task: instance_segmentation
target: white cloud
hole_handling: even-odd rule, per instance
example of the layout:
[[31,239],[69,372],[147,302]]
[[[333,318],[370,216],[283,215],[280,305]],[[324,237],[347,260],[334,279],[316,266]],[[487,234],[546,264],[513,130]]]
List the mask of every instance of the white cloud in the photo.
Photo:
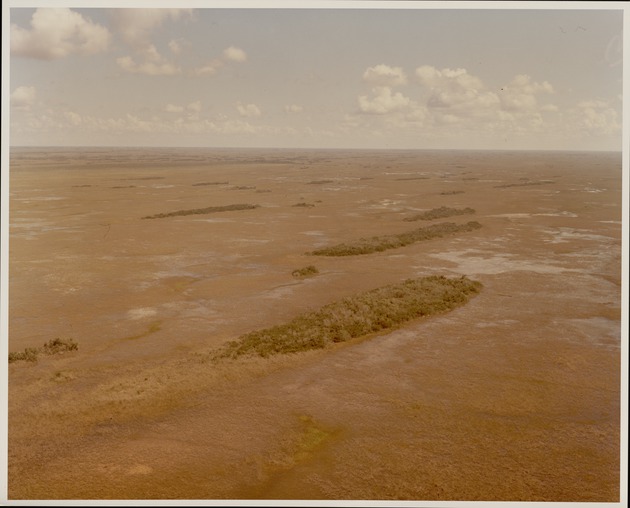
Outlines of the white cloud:
[[171,52],[175,55],[181,54],[185,47],[186,48],[189,47],[190,43],[182,38],[174,39],[168,42],[168,46]]
[[218,71],[224,64],[222,60],[216,59],[203,66],[195,68],[192,72],[192,74],[197,76],[208,75],[215,75]]
[[257,117],[261,115],[260,109],[254,104],[244,104],[239,101],[236,105],[238,111],[241,116],[246,117]]
[[241,63],[247,60],[247,55],[242,49],[232,46],[230,46],[224,50],[221,57],[214,59],[205,65],[193,69],[191,74],[196,76],[207,75],[214,75],[225,65],[232,62]]
[[67,121],[71,124],[75,126],[81,125],[82,121],[82,117],[78,114],[76,112],[68,111],[64,112],[64,116]]
[[621,124],[619,120],[619,115],[615,108],[611,107],[609,103],[601,100],[592,100],[590,101],[583,101],[577,104],[576,107],[569,111],[568,116],[571,125],[578,129],[589,133],[610,134],[621,131]]
[[230,46],[223,51],[223,58],[227,61],[239,62],[243,62],[247,60],[247,56],[245,52],[241,49],[233,46]]
[[11,105],[16,108],[22,110],[28,110],[32,107],[35,102],[36,96],[36,88],[33,86],[20,86],[14,90],[10,97],[11,101]]
[[148,61],[137,63],[131,56],[125,56],[117,59],[116,61],[120,68],[128,72],[155,76],[160,75],[173,75],[181,73],[181,69],[173,64],[165,61],[160,58],[154,60],[157,61]]
[[518,75],[509,83],[501,88],[500,97],[502,108],[507,111],[513,111],[534,110],[538,105],[536,95],[542,93],[553,94],[554,92],[552,85],[546,81],[541,83],[533,82],[530,76],[524,75]]
[[442,122],[449,123],[454,123],[453,116],[462,117],[487,116],[492,110],[496,110],[499,103],[499,98],[495,93],[487,91],[479,77],[469,74],[467,70],[462,68],[454,69],[445,68],[440,70],[426,64],[416,69],[415,74],[417,81],[428,90],[427,107],[439,116],[443,115]]
[[303,107],[299,105],[293,104],[289,104],[291,105],[286,105],[284,109],[286,113],[299,113],[303,112]]
[[455,69],[446,68],[439,70],[431,66],[425,65],[416,69],[415,74],[419,83],[427,87],[452,90],[473,89],[481,89],[483,85],[480,79],[469,74],[466,70],[461,68]]
[[169,113],[180,113],[184,111],[184,107],[175,105],[168,103],[163,110]]
[[15,24],[11,24],[11,54],[18,56],[47,60],[62,58],[73,54],[90,55],[106,50],[110,39],[110,33],[106,28],[93,22],[80,14],[67,8],[38,8],[33,14],[30,22],[31,30],[25,29]]
[[189,103],[186,107],[187,110],[191,112],[198,113],[202,110],[201,101],[194,101],[196,102]]
[[401,67],[391,67],[383,64],[379,64],[366,70],[363,75],[363,79],[369,83],[378,86],[392,86],[403,85],[407,83],[407,77]]
[[382,86],[384,87],[376,87],[372,90],[374,97],[362,96],[358,96],[359,109],[362,113],[382,115],[392,112],[401,110],[410,105],[410,99],[397,92],[393,95],[390,87]]
[[[113,23],[124,42],[133,49],[136,57],[126,56],[117,59],[118,66],[128,72],[155,76],[160,75],[173,75],[181,73],[181,69],[174,63],[169,61],[162,55],[151,41],[152,33],[167,20],[176,20],[191,13],[192,9],[117,9],[111,12]],[[175,55],[180,53],[182,46],[180,41],[171,40],[168,45],[171,53]]]
[[176,9],[125,8],[112,10],[112,19],[113,23],[124,42],[136,49],[141,49],[151,42],[151,35],[154,30],[160,27],[166,20],[176,20],[192,13],[192,9]]

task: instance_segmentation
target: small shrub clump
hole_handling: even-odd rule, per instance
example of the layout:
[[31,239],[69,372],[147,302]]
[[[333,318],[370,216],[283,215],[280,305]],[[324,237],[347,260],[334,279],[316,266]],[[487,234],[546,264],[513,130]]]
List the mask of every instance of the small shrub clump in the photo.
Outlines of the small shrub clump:
[[37,361],[40,354],[49,355],[63,354],[64,353],[70,351],[78,350],[78,344],[71,338],[55,338],[47,342],[40,348],[27,348],[22,352],[13,352],[9,353],[8,358],[9,363],[12,363],[16,361],[26,361],[33,362]]
[[315,275],[319,273],[319,271],[314,265],[310,265],[303,268],[294,270],[292,273],[293,277],[299,278],[311,276]]
[[310,255],[327,256],[344,256],[368,254],[401,247],[409,245],[419,241],[428,240],[444,236],[444,235],[470,231],[481,228],[481,224],[475,221],[472,221],[465,224],[445,223],[436,224],[404,233],[393,235],[376,236],[369,238],[363,238],[349,244],[345,243],[312,251]]
[[248,333],[229,343],[217,354],[216,358],[236,358],[243,355],[266,357],[276,354],[286,354],[324,348],[330,345],[382,331],[396,328],[412,320],[433,314],[446,312],[464,304],[481,290],[482,286],[480,282],[471,280],[464,276],[459,278],[447,278],[443,276],[429,276],[417,279],[409,279],[401,283],[386,286],[328,304],[317,311],[300,315],[288,323]]
[[176,216],[183,216],[199,214],[207,214],[219,212],[230,211],[246,210],[258,208],[261,205],[243,204],[231,204],[233,205],[217,206],[196,209],[182,210],[172,212],[156,214],[154,215],[142,217],[142,219],[149,219],[164,218]]
[[442,206],[414,216],[403,219],[409,222],[421,220],[432,220],[436,219],[469,214],[474,214],[475,210],[468,207],[463,209],[459,209]]

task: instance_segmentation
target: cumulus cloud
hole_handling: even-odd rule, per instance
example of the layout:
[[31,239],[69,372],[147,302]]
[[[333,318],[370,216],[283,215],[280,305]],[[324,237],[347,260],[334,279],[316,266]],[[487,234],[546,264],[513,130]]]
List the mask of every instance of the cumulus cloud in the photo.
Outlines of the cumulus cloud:
[[66,111],[68,112],[64,112],[64,117],[67,121],[69,123],[74,126],[78,126],[81,125],[82,121],[82,117],[77,113],[72,111]]
[[524,75],[518,75],[509,83],[501,88],[501,92],[500,97],[502,108],[507,111],[514,111],[533,110],[538,106],[537,95],[543,93],[550,94],[554,93],[552,85],[546,81],[540,83],[532,81],[531,76]]
[[12,106],[20,110],[28,110],[32,107],[35,102],[36,96],[36,88],[32,86],[20,86],[14,90],[10,97],[11,103]]
[[227,61],[239,62],[243,62],[247,60],[247,56],[245,52],[241,49],[237,47],[231,46],[223,50],[223,58]]
[[210,75],[215,75],[224,64],[222,60],[216,59],[204,65],[196,68],[192,71],[192,74],[198,76],[207,75],[212,76]]
[[415,76],[418,83],[428,90],[427,107],[442,116],[441,120],[445,123],[454,123],[456,117],[485,116],[499,105],[499,98],[495,93],[485,90],[482,80],[471,74],[465,69],[461,68],[455,69],[445,68],[441,70],[431,66],[425,65],[416,69]]
[[180,113],[184,111],[184,107],[182,106],[175,105],[168,103],[163,110],[169,113]]
[[17,56],[47,60],[62,58],[74,54],[89,55],[107,50],[110,38],[110,32],[104,27],[95,23],[78,13],[67,8],[38,8],[33,14],[30,22],[31,28],[25,29],[15,24],[11,25],[10,35],[11,45],[11,54]]
[[201,101],[194,101],[196,102],[189,103],[186,107],[186,108],[189,112],[198,113],[200,112],[202,108]]
[[289,104],[291,105],[286,105],[284,109],[286,113],[299,113],[303,112],[303,107],[299,105],[293,104]]
[[197,76],[206,75],[215,75],[221,68],[230,63],[241,63],[247,60],[247,55],[242,49],[232,46],[230,46],[224,50],[220,58],[216,58],[204,65],[193,69],[192,74]]
[[141,49],[145,46],[151,43],[151,35],[154,30],[158,28],[167,20],[177,20],[192,13],[192,9],[167,9],[126,8],[112,10],[112,18],[113,24],[120,35],[124,42],[136,49]]
[[[120,68],[128,72],[155,76],[160,75],[173,75],[181,73],[181,69],[162,55],[151,41],[152,33],[168,20],[177,20],[191,13],[192,9],[117,9],[112,12],[112,22],[123,41],[131,47],[136,56],[126,56],[118,58],[117,62]],[[172,55],[180,54],[182,47],[182,39],[178,40],[171,40],[168,45]]]
[[380,64],[373,67],[369,67],[363,74],[363,79],[368,83],[379,86],[392,86],[403,85],[407,83],[407,77],[401,67],[392,67],[382,64]]
[[261,115],[260,109],[254,104],[244,104],[240,102],[236,103],[237,110],[242,117],[257,117]]
[[128,72],[133,73],[155,76],[162,75],[173,75],[181,73],[181,69],[173,64],[160,58],[157,58],[150,61],[136,62],[131,56],[125,56],[117,59],[116,61],[120,68]]
[[440,70],[431,66],[425,65],[416,69],[415,75],[419,83],[430,88],[455,89],[481,89],[483,85],[480,79],[468,73],[466,69],[461,68],[455,69],[445,68]]
[[578,129],[592,133],[597,133],[610,134],[620,131],[621,127],[617,110],[611,106],[608,102],[599,100],[593,100],[579,102],[574,109],[570,111],[568,116],[570,117],[573,125]]
[[394,95],[390,87],[383,86],[373,88],[373,97],[363,96],[358,96],[359,110],[363,113],[381,115],[396,111],[399,111],[407,107],[410,103],[410,99],[397,92]]

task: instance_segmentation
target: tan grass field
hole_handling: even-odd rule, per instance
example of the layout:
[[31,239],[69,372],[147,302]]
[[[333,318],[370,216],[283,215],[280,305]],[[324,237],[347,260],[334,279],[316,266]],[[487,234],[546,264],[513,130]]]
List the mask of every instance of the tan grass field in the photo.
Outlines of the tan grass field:
[[[9,364],[9,499],[287,499],[388,500],[619,501],[620,474],[621,155],[614,153],[144,149],[12,149],[10,183],[9,352],[41,347],[54,338],[73,338],[79,349]],[[216,351],[243,334],[287,322],[338,300],[390,284],[432,275],[465,276],[484,285],[477,296],[452,311],[410,321],[398,328],[311,351],[262,357],[216,358]],[[476,220],[482,227],[356,256],[313,256],[318,249],[374,237],[398,237],[411,230],[445,222],[464,224]],[[405,220],[442,207],[475,212],[419,222]]]

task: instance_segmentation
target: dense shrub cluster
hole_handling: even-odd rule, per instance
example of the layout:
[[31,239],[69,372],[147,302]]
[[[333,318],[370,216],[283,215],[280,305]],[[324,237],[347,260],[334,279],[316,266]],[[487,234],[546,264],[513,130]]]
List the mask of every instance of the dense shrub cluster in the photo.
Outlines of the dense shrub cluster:
[[459,209],[442,206],[442,207],[433,209],[411,217],[403,219],[409,222],[413,221],[424,220],[432,220],[436,219],[469,214],[474,214],[475,210],[468,207],[463,209]]
[[544,180],[540,181],[534,181],[522,183],[505,184],[494,186],[494,188],[507,188],[514,187],[533,186],[556,183],[554,181],[550,180]]
[[22,352],[15,352],[9,353],[8,358],[9,363],[12,363],[16,361],[30,361],[32,362],[37,361],[39,354],[51,355],[60,354],[69,351],[78,350],[78,344],[73,339],[69,338],[64,339],[60,338],[56,338],[50,340],[40,348],[27,348]]
[[147,219],[164,218],[176,216],[182,216],[200,214],[207,214],[226,211],[233,211],[253,209],[257,208],[261,205],[243,204],[231,204],[233,205],[217,206],[196,209],[182,210],[166,213],[162,213],[143,217],[143,219]]
[[231,342],[219,352],[218,357],[233,358],[243,355],[251,355],[265,357],[276,354],[285,354],[323,348],[333,344],[381,331],[395,328],[411,320],[434,314],[448,311],[465,303],[481,290],[482,284],[464,277],[456,278],[447,278],[443,276],[430,276],[417,279],[410,279],[400,283],[379,288],[326,305],[318,311],[300,315],[288,323],[248,333]]
[[345,243],[312,251],[311,254],[321,256],[343,256],[367,254],[406,246],[416,242],[435,238],[454,233],[471,231],[480,228],[482,225],[475,221],[472,221],[465,224],[445,223],[436,224],[404,233],[393,235],[376,236],[369,238],[363,238],[349,244]]
[[309,265],[309,266],[299,269],[294,270],[292,273],[293,276],[298,278],[303,277],[311,276],[316,274],[320,272],[319,271],[314,265]]

